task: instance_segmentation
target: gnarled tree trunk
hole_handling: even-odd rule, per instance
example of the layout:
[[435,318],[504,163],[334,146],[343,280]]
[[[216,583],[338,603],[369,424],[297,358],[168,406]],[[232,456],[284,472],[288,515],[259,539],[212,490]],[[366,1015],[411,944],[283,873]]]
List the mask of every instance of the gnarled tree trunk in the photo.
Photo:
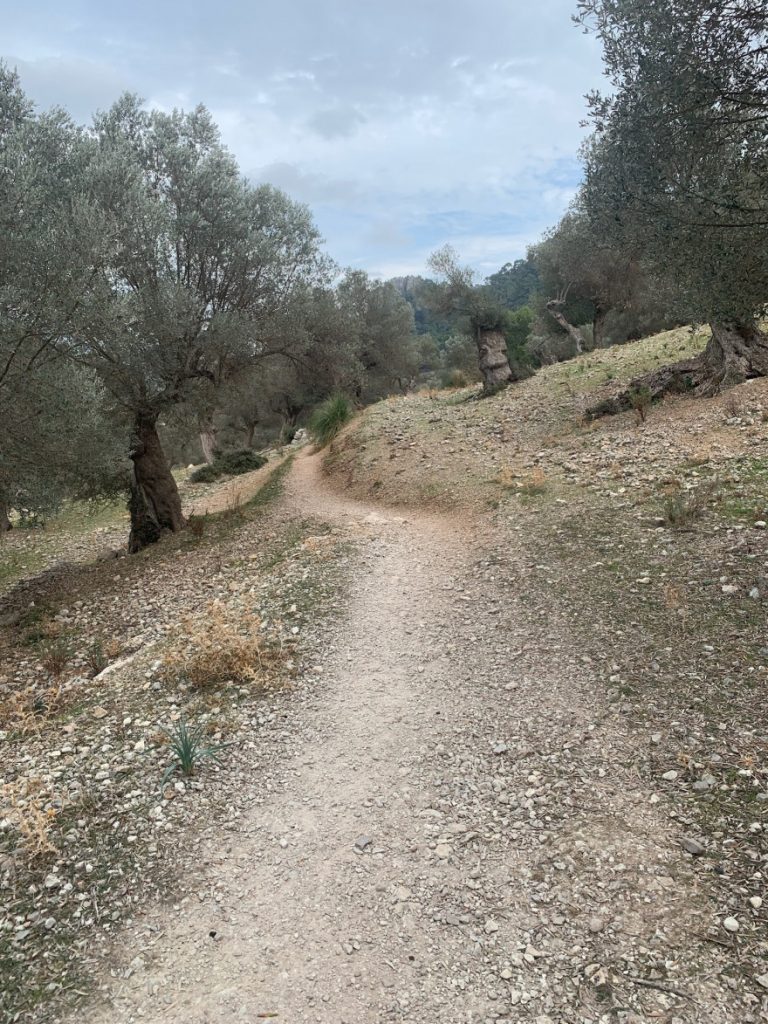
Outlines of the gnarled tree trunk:
[[564,302],[558,299],[551,299],[546,303],[546,307],[549,313],[555,320],[566,332],[573,341],[575,345],[577,354],[581,354],[585,349],[585,340],[579,329],[569,322],[564,315],[562,309]]
[[712,395],[751,378],[768,375],[768,337],[754,322],[743,324],[712,322],[711,327],[712,335],[701,358],[701,372],[696,391],[702,395]]
[[181,502],[177,486],[161,446],[157,430],[157,414],[150,412],[139,412],[135,417],[133,442],[130,457],[133,462],[133,468],[129,506],[131,525],[128,548],[131,554],[157,541],[165,533],[179,531],[187,525],[182,513]]
[[208,414],[199,416],[199,435],[203,456],[207,463],[211,464],[214,460],[216,449],[216,437],[217,433],[212,414]]
[[244,426],[245,436],[245,447],[252,448],[256,429],[257,428],[259,420],[250,421]]
[[505,337],[501,331],[480,328],[476,329],[476,342],[478,353],[478,364],[482,376],[484,393],[492,394],[503,388],[515,378],[508,361]]
[[691,393],[702,397],[712,396],[750,378],[768,375],[768,336],[754,323],[712,322],[711,336],[704,351],[701,355],[666,366],[633,380],[627,390],[598,404],[587,411],[587,417],[592,418],[619,413],[632,407],[631,395],[639,389],[647,389],[653,402],[667,393]]

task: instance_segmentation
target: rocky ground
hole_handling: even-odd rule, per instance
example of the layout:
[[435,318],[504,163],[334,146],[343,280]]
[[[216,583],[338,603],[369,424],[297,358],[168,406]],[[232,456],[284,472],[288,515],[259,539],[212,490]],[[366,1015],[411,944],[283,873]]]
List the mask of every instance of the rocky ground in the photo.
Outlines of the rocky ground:
[[[356,541],[356,554],[345,616],[326,632],[307,689],[280,728],[260,734],[257,774],[242,764],[224,828],[213,825],[198,832],[193,863],[172,906],[148,905],[122,933],[110,976],[101,980],[101,1000],[77,1020],[221,1021],[272,1018],[294,1021],[558,1022],[759,1020],[761,981],[729,974],[736,935],[720,920],[699,870],[697,837],[681,827],[661,786],[649,786],[638,767],[643,757],[623,706],[614,702],[565,621],[554,610],[546,624],[514,593],[521,562],[499,563],[492,546],[478,548],[472,527],[423,515],[386,513],[330,494],[318,482],[316,460],[302,459],[292,480],[290,501]],[[723,943],[706,941],[713,922]]]
[[[332,451],[323,480],[318,456],[300,455],[290,470],[284,495],[211,518],[205,529],[140,558],[45,575],[16,589],[16,607],[45,592],[47,615],[17,621],[5,681],[7,700],[47,671],[37,658],[17,660],[24,636],[62,624],[79,636],[120,639],[124,650],[107,676],[76,672],[60,704],[35,708],[3,735],[3,776],[15,801],[3,825],[6,844],[2,963],[8,1019],[207,1022],[268,1019],[305,1022],[536,1022],[540,1024],[688,1024],[768,1021],[765,919],[766,769],[763,708],[766,507],[762,461],[768,393],[761,382],[709,403],[680,400],[650,411],[644,425],[627,416],[584,428],[574,412],[605,387],[609,365],[630,373],[702,339],[676,334],[653,345],[584,357],[584,366],[555,367],[491,402],[465,402],[466,395],[426,395],[374,407]],[[258,638],[258,677],[201,689],[169,670],[210,646],[208,598],[217,599],[224,637]],[[183,716],[205,723],[212,742],[231,743],[192,778],[162,776],[170,754],[161,732]],[[48,817],[52,846],[31,861],[16,804],[33,824]]]
[[[113,934],[138,906],[168,894],[189,864],[194,845],[190,830],[202,813],[213,822],[227,819],[227,785],[237,787],[238,756],[257,747],[260,732],[281,721],[304,684],[308,626],[331,619],[342,602],[346,555],[327,524],[302,516],[285,517],[276,510],[286,466],[272,473],[252,503],[204,520],[184,534],[136,557],[59,564],[14,586],[3,596],[0,638],[0,970],[0,1018],[50,1020],[56,1004],[77,994],[110,948]],[[220,765],[210,760],[191,779],[177,773],[164,785],[164,771],[174,760],[166,733],[184,722],[204,729],[206,745],[225,743]],[[254,676],[238,675],[238,660],[257,663]],[[211,671],[200,679],[189,674],[201,658]],[[250,757],[249,773],[258,768]]]

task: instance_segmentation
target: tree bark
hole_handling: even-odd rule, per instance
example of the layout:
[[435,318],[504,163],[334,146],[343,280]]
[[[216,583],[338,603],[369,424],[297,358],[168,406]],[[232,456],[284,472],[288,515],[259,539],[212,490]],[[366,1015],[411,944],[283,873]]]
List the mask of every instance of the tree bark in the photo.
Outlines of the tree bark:
[[555,320],[566,332],[573,341],[575,345],[577,354],[581,354],[585,349],[585,341],[583,336],[579,330],[566,319],[562,311],[562,307],[563,303],[553,298],[546,303],[546,307],[549,313]]
[[212,415],[209,414],[199,417],[199,435],[203,456],[207,463],[211,464],[214,460],[216,449],[216,434],[217,434]]
[[177,485],[162,449],[157,431],[157,413],[139,412],[135,417],[133,442],[130,457],[133,462],[133,468],[129,506],[131,525],[128,547],[129,553],[134,553],[157,541],[166,533],[179,531],[186,526]]
[[596,304],[593,319],[593,348],[597,349],[603,347],[605,325],[609,311],[603,307]]
[[7,532],[12,529],[12,524],[9,517],[9,509],[7,504],[4,499],[0,499],[0,533]]
[[515,378],[508,361],[505,337],[501,331],[478,328],[476,332],[476,342],[478,353],[478,364],[482,376],[484,393],[492,394],[507,386]]
[[751,378],[768,375],[768,336],[753,322],[742,324],[715,321],[711,325],[711,336],[702,355],[666,366],[633,380],[628,389],[590,408],[585,415],[592,419],[625,411],[632,407],[631,395],[639,389],[647,389],[653,402],[668,393],[687,393],[703,397],[709,397]]

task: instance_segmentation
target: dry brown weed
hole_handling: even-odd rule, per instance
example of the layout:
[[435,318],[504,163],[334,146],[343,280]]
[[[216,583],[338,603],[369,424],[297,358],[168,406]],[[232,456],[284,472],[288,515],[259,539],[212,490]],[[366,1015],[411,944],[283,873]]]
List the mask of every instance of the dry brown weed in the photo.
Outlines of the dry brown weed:
[[50,835],[58,812],[48,802],[40,780],[30,779],[7,783],[0,788],[0,797],[2,801],[0,813],[9,823],[18,836],[20,847],[29,861],[33,861],[57,852]]
[[165,674],[168,678],[183,678],[193,687],[204,690],[229,684],[255,684],[265,687],[275,683],[288,658],[282,648],[269,643],[264,637],[260,619],[255,615],[242,611],[229,611],[218,601],[213,601],[202,616],[183,618],[172,639],[172,646],[163,659]]

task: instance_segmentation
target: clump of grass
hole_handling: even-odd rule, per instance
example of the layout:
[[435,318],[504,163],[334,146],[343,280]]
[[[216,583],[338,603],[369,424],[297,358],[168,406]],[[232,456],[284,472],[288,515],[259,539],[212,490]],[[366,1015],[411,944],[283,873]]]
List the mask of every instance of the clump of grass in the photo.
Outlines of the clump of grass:
[[40,652],[40,660],[45,670],[53,676],[60,676],[71,659],[72,654],[69,643],[62,637],[54,637],[41,645]]
[[207,523],[207,517],[203,515],[193,515],[188,516],[188,528],[190,535],[199,540],[204,536]]
[[182,678],[195,689],[205,690],[233,684],[269,686],[274,680],[285,659],[282,649],[266,644],[258,617],[244,612],[228,612],[220,602],[213,602],[202,617],[196,619],[189,617],[182,619],[172,642],[172,646],[163,659],[167,678]]
[[86,661],[93,676],[99,675],[109,665],[109,658],[102,642],[97,640],[90,647],[86,655]]
[[679,488],[668,494],[663,503],[663,514],[667,523],[674,528],[683,529],[702,518],[709,504],[716,496],[717,485],[715,481],[708,481],[689,491]]
[[522,495],[527,496],[537,496],[545,493],[547,486],[546,477],[542,469],[537,467],[525,478],[517,483],[517,492]]
[[352,404],[346,396],[339,394],[327,399],[316,408],[309,423],[309,431],[320,448],[325,447],[335,438],[345,424],[352,418],[353,412]]
[[511,467],[505,464],[500,470],[496,478],[496,482],[506,489],[510,489],[514,487],[517,479],[517,475]]
[[174,760],[168,767],[163,775],[161,788],[165,786],[173,774],[178,771],[187,776],[192,776],[201,763],[208,760],[219,763],[219,752],[229,744],[217,744],[211,745],[206,742],[207,727],[203,722],[191,728],[182,717],[171,730],[161,728],[162,733],[167,737]]

